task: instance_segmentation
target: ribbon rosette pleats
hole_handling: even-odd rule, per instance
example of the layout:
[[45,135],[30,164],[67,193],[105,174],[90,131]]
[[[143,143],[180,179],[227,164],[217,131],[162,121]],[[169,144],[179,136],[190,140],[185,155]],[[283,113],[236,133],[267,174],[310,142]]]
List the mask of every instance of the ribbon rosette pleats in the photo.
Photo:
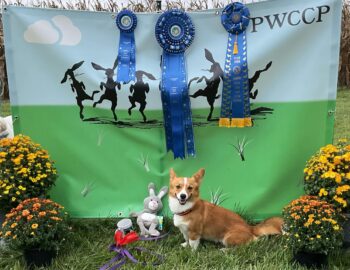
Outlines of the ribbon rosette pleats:
[[235,2],[226,6],[223,11],[221,17],[221,21],[223,26],[229,34],[226,54],[224,74],[222,97],[221,112],[219,122],[219,126],[230,127],[241,127],[252,126],[250,111],[249,81],[248,77],[247,48],[246,29],[249,23],[250,13],[247,7],[241,3]]
[[175,159],[195,155],[194,139],[192,121],[190,101],[188,91],[186,65],[184,52],[190,45],[194,39],[195,29],[191,18],[184,12],[179,10],[173,9],[162,14],[157,21],[155,29],[156,38],[163,50],[161,66],[162,72],[162,77],[160,86],[165,128],[167,151],[173,151]]
[[123,10],[119,12],[116,18],[116,24],[120,31],[119,47],[118,52],[118,60],[117,81],[127,83],[135,80],[136,58],[136,53],[135,42],[134,31],[137,25],[137,17],[132,11],[128,10]]

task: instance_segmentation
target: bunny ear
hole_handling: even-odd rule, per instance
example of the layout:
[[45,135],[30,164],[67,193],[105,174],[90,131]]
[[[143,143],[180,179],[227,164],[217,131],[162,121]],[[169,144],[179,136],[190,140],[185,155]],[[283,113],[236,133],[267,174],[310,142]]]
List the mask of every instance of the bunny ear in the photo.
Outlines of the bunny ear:
[[148,79],[152,80],[156,80],[156,79],[152,74],[145,72],[144,71],[144,75],[148,77]]
[[115,70],[115,69],[118,65],[118,59],[117,57],[115,61],[112,69]]
[[66,72],[63,79],[61,80],[61,84],[66,82],[67,80],[68,72]]
[[141,70],[140,70],[135,73],[139,76],[141,76],[145,75],[148,79],[152,80],[156,80],[156,78],[151,74]]
[[91,63],[92,65],[95,70],[104,70],[105,72],[106,69],[99,65],[92,62]]
[[205,49],[205,55],[206,59],[212,63],[213,63],[217,62],[215,61],[212,54],[209,50]]
[[81,61],[81,62],[74,64],[71,69],[73,70],[71,71],[73,71],[79,68],[84,62],[85,61]]
[[163,186],[165,187],[162,187],[158,195],[156,196],[160,199],[163,199],[161,198],[165,196],[168,191],[168,187],[167,186]]
[[149,196],[156,196],[155,193],[155,187],[154,183],[151,182],[148,186],[149,194]]

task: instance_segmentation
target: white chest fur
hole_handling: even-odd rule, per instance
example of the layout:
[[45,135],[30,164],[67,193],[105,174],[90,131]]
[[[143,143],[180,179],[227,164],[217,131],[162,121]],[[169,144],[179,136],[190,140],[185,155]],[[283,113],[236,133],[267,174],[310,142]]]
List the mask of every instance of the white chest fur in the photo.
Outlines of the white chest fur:
[[184,230],[188,231],[187,230],[188,222],[186,222],[183,216],[177,215],[177,213],[181,213],[186,211],[192,208],[193,207],[193,203],[192,202],[188,202],[184,205],[181,205],[177,199],[178,198],[171,197],[170,195],[169,200],[169,207],[171,211],[172,211],[174,215],[173,219],[174,223],[175,226],[180,228],[181,231]]
[[189,223],[185,221],[183,217],[175,214],[173,218],[174,224],[174,226],[179,227],[184,227],[184,228],[186,227],[187,229],[188,224]]

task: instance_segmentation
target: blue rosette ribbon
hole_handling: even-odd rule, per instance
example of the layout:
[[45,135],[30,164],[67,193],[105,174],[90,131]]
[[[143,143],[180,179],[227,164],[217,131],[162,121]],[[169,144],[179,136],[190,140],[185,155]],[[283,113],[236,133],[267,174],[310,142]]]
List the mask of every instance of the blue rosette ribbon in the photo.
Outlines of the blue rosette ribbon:
[[184,11],[173,9],[162,14],[157,21],[155,28],[155,32],[156,38],[163,50],[161,66],[162,72],[162,77],[160,87],[163,110],[164,124],[166,139],[167,151],[172,151],[175,159],[179,158],[183,159],[187,156],[195,156],[195,151],[193,129],[190,100],[188,94],[186,65],[184,52],[191,44],[194,38],[195,32],[195,28],[191,19]]
[[120,35],[118,53],[118,58],[117,81],[127,83],[135,80],[136,60],[136,53],[135,42],[134,31],[137,25],[137,19],[136,14],[129,10],[123,10],[117,14],[116,19],[116,23],[117,27],[120,31]]
[[246,29],[249,23],[250,17],[249,9],[243,4],[238,2],[234,2],[226,6],[223,11],[221,17],[221,22],[226,31],[229,33],[227,46],[223,84],[221,110],[219,122],[219,126],[224,127],[243,127],[252,126],[252,122],[250,112],[249,81],[248,77],[247,48]]

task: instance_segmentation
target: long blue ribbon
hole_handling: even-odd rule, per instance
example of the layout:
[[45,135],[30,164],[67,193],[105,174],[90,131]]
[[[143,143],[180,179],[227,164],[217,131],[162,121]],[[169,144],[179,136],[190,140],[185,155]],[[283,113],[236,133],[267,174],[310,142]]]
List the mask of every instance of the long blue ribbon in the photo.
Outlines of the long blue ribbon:
[[127,32],[121,32],[120,35],[118,57],[117,82],[123,82],[127,83],[131,81],[135,81],[136,58],[134,32],[129,33]]
[[242,3],[231,3],[225,7],[221,18],[223,26],[229,33],[226,53],[222,97],[221,113],[219,123],[220,126],[231,127],[243,127],[252,125],[250,113],[249,82],[248,74],[247,51],[246,28],[249,22],[249,11]]
[[118,51],[118,58],[117,81],[127,83],[135,80],[136,62],[136,49],[135,42],[134,31],[137,25],[137,17],[132,11],[128,10],[123,10],[119,12],[116,18],[116,24],[120,31],[120,35]]
[[194,139],[190,100],[188,94],[187,76],[184,52],[188,46],[192,43],[194,36],[194,27],[190,18],[187,14],[179,10],[171,10],[162,14],[157,22],[155,30],[157,40],[164,50],[163,53],[161,66],[162,68],[162,81],[160,86],[163,109],[164,123],[166,139],[167,151],[172,151],[175,159],[178,158],[184,159],[187,155],[194,157],[195,153]]
[[163,103],[164,119],[164,124],[166,133],[167,147],[167,151],[173,151],[174,154],[174,158],[186,158],[186,153],[191,156],[195,156],[194,139],[190,103],[187,84],[185,64],[185,58],[183,53],[173,54],[163,51],[162,72],[161,94]]

